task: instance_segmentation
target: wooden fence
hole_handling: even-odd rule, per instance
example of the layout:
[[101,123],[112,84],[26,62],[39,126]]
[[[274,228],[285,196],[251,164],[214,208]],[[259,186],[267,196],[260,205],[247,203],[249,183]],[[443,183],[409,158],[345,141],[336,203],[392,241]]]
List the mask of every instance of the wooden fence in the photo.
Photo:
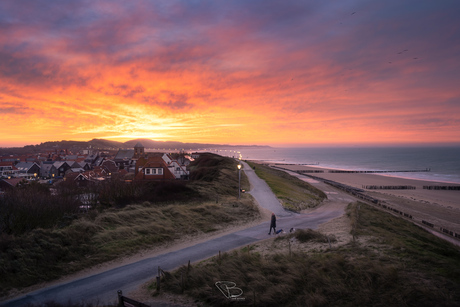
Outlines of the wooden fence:
[[145,304],[134,300],[126,297],[122,295],[122,291],[120,290],[117,291],[118,299],[118,307],[151,307]]

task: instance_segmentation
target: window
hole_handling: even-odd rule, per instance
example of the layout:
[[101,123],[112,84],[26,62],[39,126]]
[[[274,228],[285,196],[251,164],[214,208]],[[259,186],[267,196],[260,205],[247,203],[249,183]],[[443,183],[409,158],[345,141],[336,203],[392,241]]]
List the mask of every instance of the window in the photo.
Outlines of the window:
[[148,175],[163,175],[163,169],[161,168],[146,168],[145,170],[145,174]]

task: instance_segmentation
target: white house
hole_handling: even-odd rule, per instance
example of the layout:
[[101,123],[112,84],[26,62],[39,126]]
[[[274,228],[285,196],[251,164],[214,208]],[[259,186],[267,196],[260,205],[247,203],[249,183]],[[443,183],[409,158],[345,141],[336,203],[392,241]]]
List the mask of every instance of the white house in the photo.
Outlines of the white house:
[[189,173],[189,171],[187,170],[185,165],[181,165],[177,160],[173,160],[171,156],[168,154],[163,154],[162,158],[168,166],[168,169],[173,173],[177,180],[178,179],[188,179]]

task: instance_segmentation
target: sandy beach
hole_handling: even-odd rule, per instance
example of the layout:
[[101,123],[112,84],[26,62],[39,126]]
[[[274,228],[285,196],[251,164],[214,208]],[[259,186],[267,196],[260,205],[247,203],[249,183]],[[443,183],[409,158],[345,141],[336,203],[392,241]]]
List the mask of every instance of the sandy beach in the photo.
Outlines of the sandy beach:
[[[292,171],[300,171],[304,170],[313,171],[325,171],[322,173],[308,173],[311,175],[348,185],[357,188],[363,189],[365,193],[378,199],[384,201],[396,209],[412,215],[415,220],[424,220],[434,224],[437,229],[441,227],[451,230],[460,234],[460,190],[431,190],[423,189],[423,186],[460,186],[459,184],[391,177],[384,174],[362,173],[329,173],[329,169],[303,165],[270,165]],[[415,187],[415,189],[397,190],[399,189],[366,189],[365,186],[408,186]],[[309,178],[303,175],[299,177]]]

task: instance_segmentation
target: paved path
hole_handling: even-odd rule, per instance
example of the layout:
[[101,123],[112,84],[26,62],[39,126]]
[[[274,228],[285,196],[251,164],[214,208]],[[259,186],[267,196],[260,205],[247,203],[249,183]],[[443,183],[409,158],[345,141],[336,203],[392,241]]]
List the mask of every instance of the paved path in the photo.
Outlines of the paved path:
[[278,217],[286,217],[294,215],[295,213],[285,210],[282,206],[280,202],[276,197],[266,182],[258,177],[253,169],[249,167],[249,165],[244,162],[242,162],[244,166],[244,171],[251,185],[250,193],[256,200],[260,206],[274,213]]
[[[219,251],[223,252],[268,238],[269,223],[268,221],[256,226],[233,233],[179,250],[143,260],[138,262],[112,269],[102,273],[41,289],[28,294],[0,304],[0,306],[23,306],[30,303],[41,303],[51,300],[63,303],[68,303],[69,299],[73,302],[80,302],[104,304],[115,303],[117,290],[121,290],[128,295],[130,291],[134,290],[144,283],[153,279],[156,275],[158,266],[165,270],[171,270],[185,264],[190,260],[192,262],[208,258],[217,255]],[[261,206],[273,212],[278,216],[277,223],[278,229],[288,230],[292,227],[297,228],[308,228],[315,229],[322,223],[342,215],[346,204],[353,200],[350,196],[322,183],[315,181],[311,183],[317,186],[327,193],[329,198],[321,207],[306,214],[297,214],[284,210],[272,192],[264,181],[259,179],[248,165],[244,163],[244,170],[251,184],[251,194]]]

